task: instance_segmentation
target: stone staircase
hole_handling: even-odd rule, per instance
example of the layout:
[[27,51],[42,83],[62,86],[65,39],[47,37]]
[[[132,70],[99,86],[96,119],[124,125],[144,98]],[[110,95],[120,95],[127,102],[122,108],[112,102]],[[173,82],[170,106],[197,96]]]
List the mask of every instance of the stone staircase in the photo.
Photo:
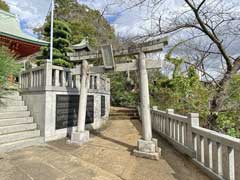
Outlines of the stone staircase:
[[137,111],[136,108],[132,108],[118,107],[111,107],[110,116],[110,120],[139,120],[139,116]]
[[18,149],[43,143],[44,141],[43,137],[40,137],[40,130],[37,129],[37,124],[33,122],[33,116],[32,118],[29,111],[28,111],[26,106],[25,106],[21,96],[20,96],[19,92],[10,92],[5,95],[2,95],[2,97],[0,97],[0,153],[7,152]]

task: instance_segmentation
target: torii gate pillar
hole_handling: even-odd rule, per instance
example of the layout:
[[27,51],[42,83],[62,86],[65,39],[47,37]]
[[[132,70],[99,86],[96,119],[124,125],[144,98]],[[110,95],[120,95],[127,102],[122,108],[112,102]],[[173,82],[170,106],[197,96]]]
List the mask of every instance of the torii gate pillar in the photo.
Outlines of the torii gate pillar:
[[150,107],[149,92],[148,77],[147,68],[146,70],[145,54],[142,52],[140,52],[139,57],[138,64],[139,62],[138,67],[140,79],[140,109],[142,124],[142,135],[143,135],[142,139],[138,139],[138,149],[134,150],[134,155],[147,158],[158,160],[160,156],[160,149],[158,146],[157,140],[152,138],[152,131],[151,122]]
[[86,115],[87,99],[88,88],[89,78],[89,69],[88,62],[85,60],[82,61],[81,70],[81,80],[80,95],[79,102],[78,121],[78,125],[77,130],[76,132],[72,132],[71,136],[71,140],[70,143],[78,144],[81,145],[89,141],[89,131],[86,131],[85,128]]

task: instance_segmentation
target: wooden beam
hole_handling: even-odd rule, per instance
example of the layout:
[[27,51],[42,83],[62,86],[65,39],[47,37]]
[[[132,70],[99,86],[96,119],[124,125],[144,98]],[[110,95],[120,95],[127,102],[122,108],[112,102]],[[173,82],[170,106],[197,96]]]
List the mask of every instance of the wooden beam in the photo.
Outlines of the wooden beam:
[[[128,47],[121,49],[115,50],[113,51],[114,57],[120,57],[130,55],[134,55],[139,54],[139,52],[149,53],[153,52],[162,51],[163,47],[168,43],[168,37],[164,37],[166,38],[163,38],[147,42]],[[101,51],[99,49],[98,51],[87,53],[88,52],[82,53],[77,52],[75,53],[68,53],[68,54],[70,57],[70,61],[75,62],[81,61],[84,60],[90,60],[101,59],[102,57]]]

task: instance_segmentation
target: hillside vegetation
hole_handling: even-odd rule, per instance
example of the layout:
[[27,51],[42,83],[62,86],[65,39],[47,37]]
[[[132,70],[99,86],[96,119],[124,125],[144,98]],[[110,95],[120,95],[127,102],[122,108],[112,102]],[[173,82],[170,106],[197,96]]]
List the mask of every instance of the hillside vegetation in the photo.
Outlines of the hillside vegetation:
[[9,7],[5,1],[1,0],[0,1],[0,9],[5,11],[9,12]]
[[[104,17],[101,14],[98,10],[94,10],[90,8],[85,5],[82,5],[77,2],[77,0],[56,0],[55,11],[55,19],[66,22],[69,26],[72,32],[71,33],[71,44],[76,44],[80,42],[84,38],[88,37],[91,47],[95,47],[99,46],[104,43],[111,43],[115,41],[116,39],[114,32],[114,30]],[[42,35],[44,31],[44,27],[40,28],[35,31]],[[50,17],[48,17],[47,20],[46,24],[44,26],[49,22]]]

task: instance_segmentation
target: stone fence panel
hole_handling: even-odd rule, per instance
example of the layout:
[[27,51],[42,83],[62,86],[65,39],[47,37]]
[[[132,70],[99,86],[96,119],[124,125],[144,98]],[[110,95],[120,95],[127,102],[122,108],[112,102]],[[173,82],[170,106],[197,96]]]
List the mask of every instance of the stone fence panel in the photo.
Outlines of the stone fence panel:
[[198,113],[191,113],[187,116],[183,116],[178,114],[175,114],[173,109],[169,109],[165,111],[158,110],[156,106],[151,111],[152,126],[153,130],[163,137],[169,142],[178,150],[183,153],[191,157],[193,162],[203,170],[210,176],[214,179],[229,180],[240,180],[240,174],[239,170],[240,166],[240,139],[228,136],[205,128],[199,127],[199,117]]

